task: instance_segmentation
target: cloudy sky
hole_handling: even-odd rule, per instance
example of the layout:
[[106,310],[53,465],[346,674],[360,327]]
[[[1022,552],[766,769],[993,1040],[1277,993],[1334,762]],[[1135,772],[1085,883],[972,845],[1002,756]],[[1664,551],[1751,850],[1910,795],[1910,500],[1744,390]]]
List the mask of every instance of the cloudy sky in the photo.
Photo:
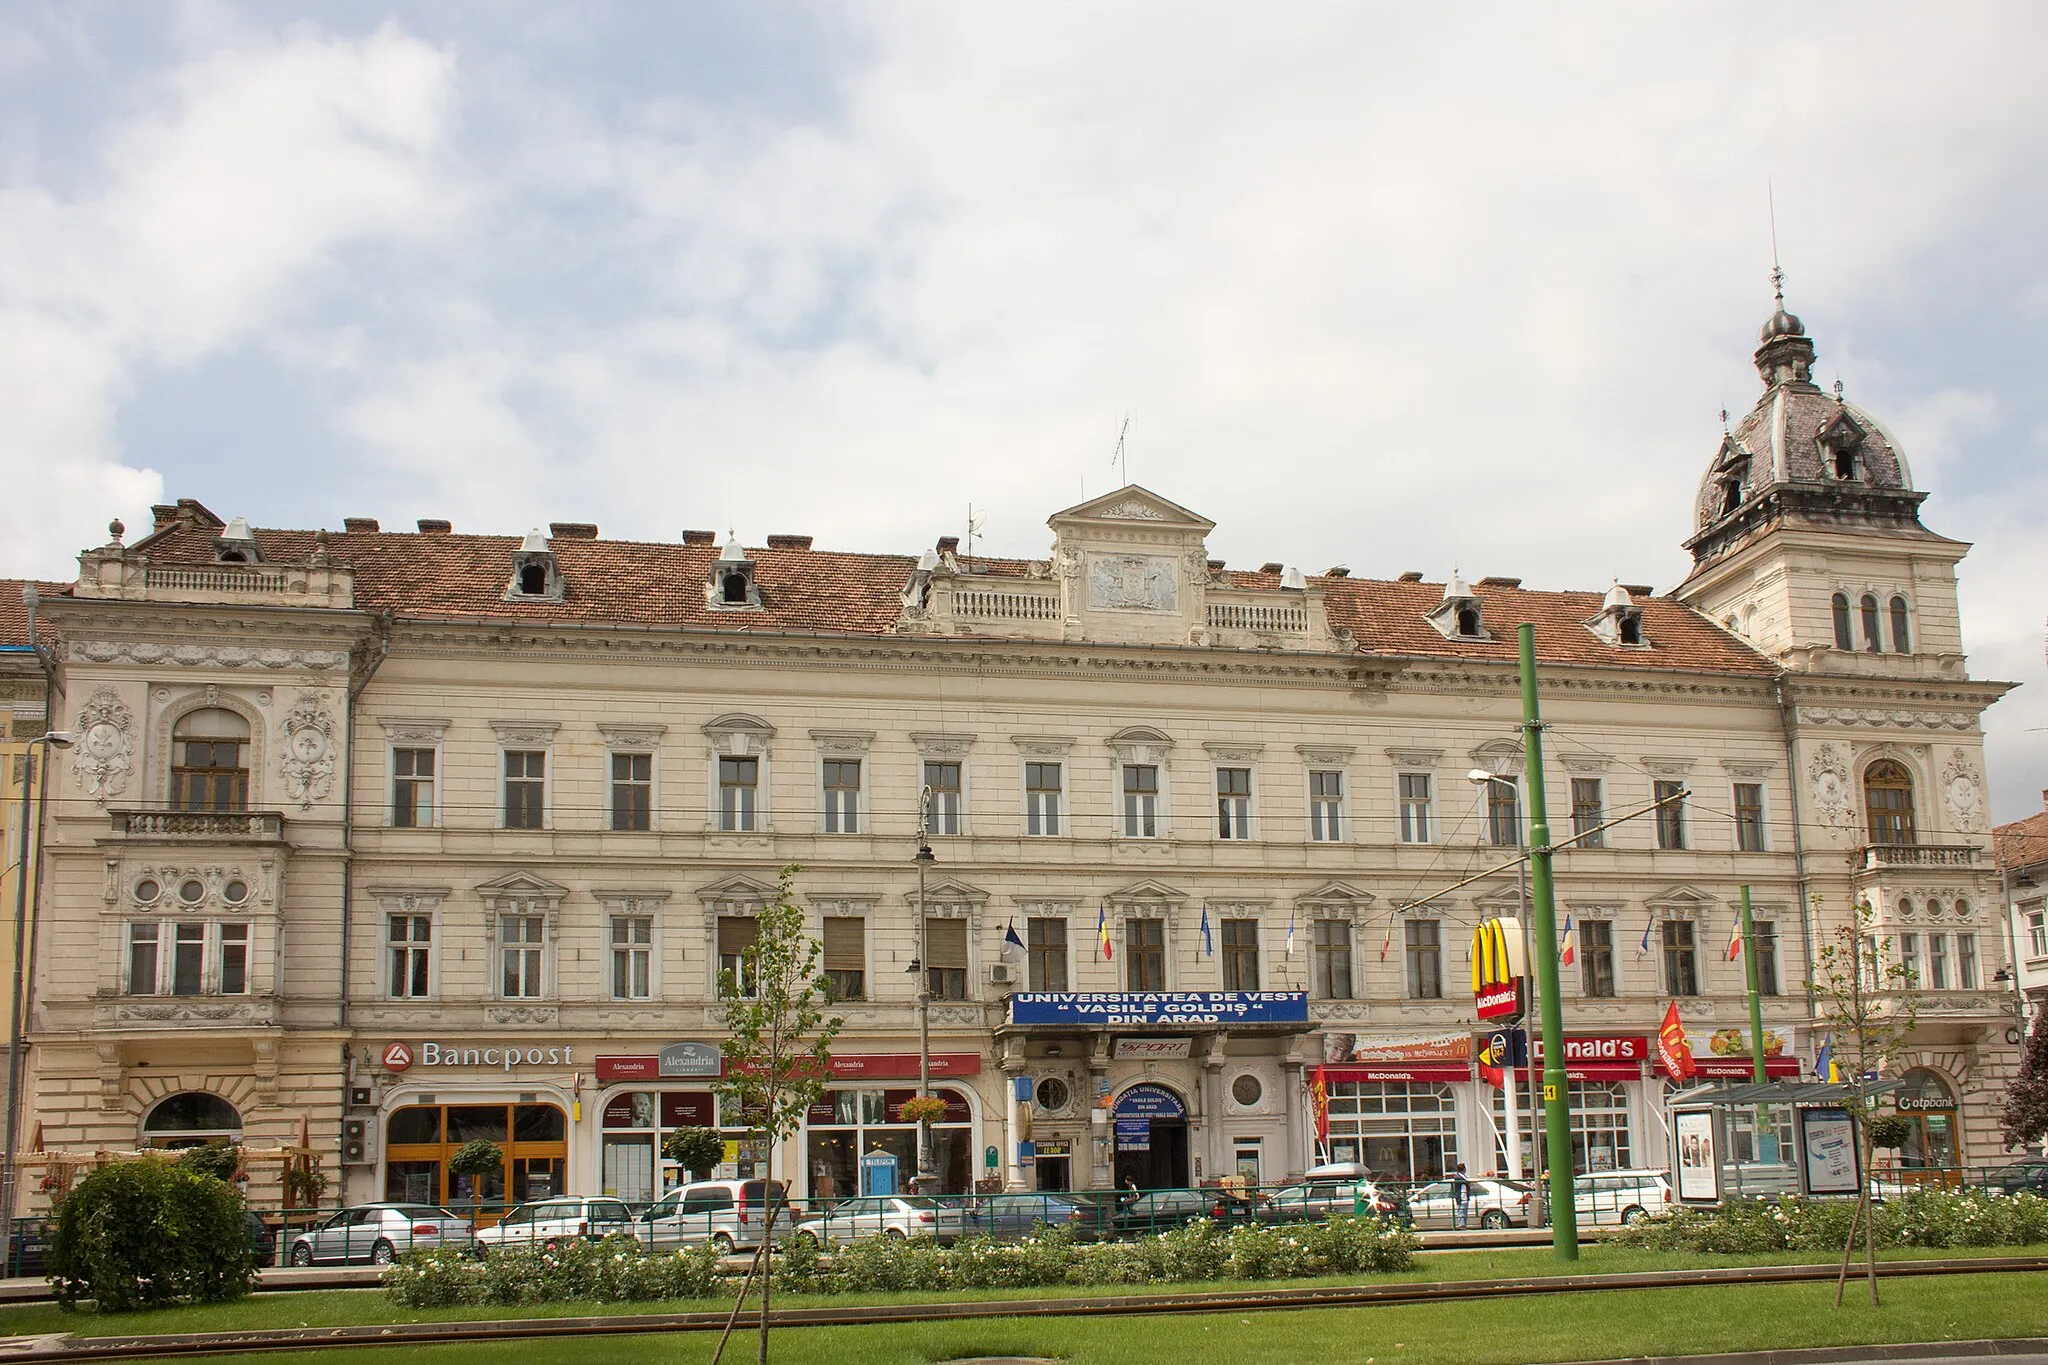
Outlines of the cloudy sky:
[[1819,374],[1884,419],[1907,448],[1933,528],[1977,545],[1962,571],[1972,673],[2026,683],[1991,713],[1994,814],[2030,814],[2048,783],[2048,685],[2042,657],[2048,527],[2048,280],[2039,225],[2048,217],[2048,7],[2037,5],[1004,5],[436,3],[9,4],[0,27],[0,572],[68,576],[76,550],[180,495],[262,525],[338,525],[347,514],[510,534],[552,520],[595,520],[608,536],[672,540],[684,527],[814,533],[823,547],[915,552],[983,507],[992,551],[1043,554],[1049,512],[1114,485],[1109,452],[1127,415],[1130,477],[1220,521],[1211,546],[1232,562],[1515,575],[1547,588],[1679,580],[1692,493],[1721,427],[1760,391],[1748,356],[1769,306],[1771,185],[1790,302],[1820,346]]

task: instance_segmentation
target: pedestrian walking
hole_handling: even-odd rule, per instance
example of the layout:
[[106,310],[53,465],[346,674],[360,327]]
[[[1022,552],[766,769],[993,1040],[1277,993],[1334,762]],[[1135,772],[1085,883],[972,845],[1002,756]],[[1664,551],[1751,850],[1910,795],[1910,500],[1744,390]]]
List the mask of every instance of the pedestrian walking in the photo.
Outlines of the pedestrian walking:
[[1453,1227],[1459,1229],[1468,1227],[1471,1196],[1471,1189],[1464,1165],[1461,1161],[1456,1165],[1451,1179],[1454,1213]]

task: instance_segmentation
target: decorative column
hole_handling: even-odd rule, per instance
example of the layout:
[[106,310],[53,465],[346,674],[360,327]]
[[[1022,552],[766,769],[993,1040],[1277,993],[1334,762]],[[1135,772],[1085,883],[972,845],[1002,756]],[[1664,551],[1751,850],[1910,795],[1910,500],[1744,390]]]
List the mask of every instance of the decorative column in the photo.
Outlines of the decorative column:
[[1223,1121],[1224,1110],[1221,1075],[1225,1060],[1225,1033],[1219,1032],[1210,1036],[1203,1064],[1202,1089],[1203,1120],[1206,1132],[1207,1174],[1210,1179],[1218,1179],[1230,1168]]
[[1303,1134],[1302,1115],[1306,1096],[1303,1062],[1298,1053],[1299,1039],[1289,1044],[1289,1050],[1282,1062],[1286,1155],[1286,1179],[1291,1182],[1299,1178],[1309,1165]]

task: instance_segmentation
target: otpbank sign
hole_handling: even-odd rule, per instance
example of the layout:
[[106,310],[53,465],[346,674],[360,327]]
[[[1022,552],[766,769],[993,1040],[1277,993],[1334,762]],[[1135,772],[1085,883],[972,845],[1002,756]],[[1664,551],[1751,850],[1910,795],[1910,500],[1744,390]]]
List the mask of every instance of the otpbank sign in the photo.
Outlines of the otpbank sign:
[[508,1072],[523,1067],[559,1067],[576,1065],[571,1044],[538,1046],[510,1043],[474,1046],[428,1041],[418,1042],[394,1041],[384,1048],[380,1059],[387,1070],[401,1074],[414,1066],[446,1068],[499,1068]]

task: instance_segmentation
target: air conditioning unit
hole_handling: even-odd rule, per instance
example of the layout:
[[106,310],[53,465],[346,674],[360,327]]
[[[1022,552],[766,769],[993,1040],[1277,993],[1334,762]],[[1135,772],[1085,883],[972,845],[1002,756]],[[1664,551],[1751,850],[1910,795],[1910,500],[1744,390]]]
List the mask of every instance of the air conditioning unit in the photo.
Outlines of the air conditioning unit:
[[377,1159],[376,1152],[378,1137],[377,1119],[373,1117],[343,1118],[341,1129],[341,1159],[343,1165],[374,1165]]
[[990,966],[990,979],[992,983],[1001,985],[1006,984],[1014,984],[1016,980],[1016,970],[1010,963],[998,962]]

